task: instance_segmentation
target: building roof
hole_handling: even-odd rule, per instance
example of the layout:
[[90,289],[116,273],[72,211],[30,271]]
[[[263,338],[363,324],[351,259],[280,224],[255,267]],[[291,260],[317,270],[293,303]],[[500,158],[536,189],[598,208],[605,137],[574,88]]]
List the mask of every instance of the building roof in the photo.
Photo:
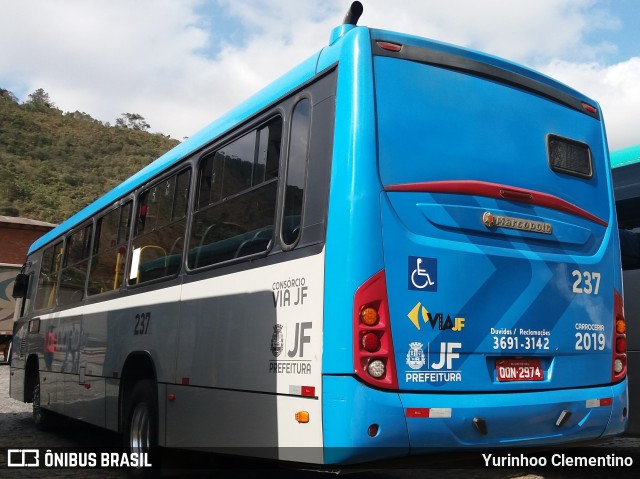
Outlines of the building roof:
[[611,166],[614,168],[634,163],[640,162],[640,145],[637,145],[613,151],[610,152],[610,158]]
[[26,218],[14,217],[0,215],[0,225],[5,224],[9,224],[16,228],[35,229],[41,229],[39,228],[48,229],[53,228],[57,225],[54,224],[36,220]]

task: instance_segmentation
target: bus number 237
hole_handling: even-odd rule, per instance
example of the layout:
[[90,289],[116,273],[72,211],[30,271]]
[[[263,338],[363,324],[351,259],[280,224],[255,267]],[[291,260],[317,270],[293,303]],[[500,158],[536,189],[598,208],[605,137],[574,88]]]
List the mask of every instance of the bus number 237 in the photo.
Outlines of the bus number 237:
[[143,335],[148,333],[149,325],[151,317],[151,312],[145,312],[147,313],[136,314],[135,319],[136,321],[134,329],[134,335]]
[[597,295],[599,291],[600,279],[600,272],[594,272],[574,270],[571,274],[574,279],[573,286],[573,292],[581,294],[582,293],[590,295],[591,294]]

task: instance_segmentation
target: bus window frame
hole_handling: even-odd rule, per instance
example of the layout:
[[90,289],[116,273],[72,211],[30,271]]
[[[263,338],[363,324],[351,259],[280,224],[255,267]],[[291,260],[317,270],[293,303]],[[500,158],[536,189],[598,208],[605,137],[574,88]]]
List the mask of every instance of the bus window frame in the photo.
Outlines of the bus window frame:
[[[131,279],[134,249],[134,241],[136,238],[136,228],[139,212],[141,195],[170,178],[175,177],[177,185],[177,177],[184,172],[188,172],[189,176],[188,186],[189,188],[187,202],[185,209],[185,214],[181,221],[185,221],[184,230],[184,239],[189,232],[190,219],[194,198],[193,194],[194,184],[194,172],[192,163],[187,156],[171,168],[142,185],[132,193],[134,200],[132,204],[131,222],[129,231],[128,248],[125,269],[125,277],[122,288],[127,289],[135,289],[149,285],[154,285],[163,282],[173,280],[181,275],[185,266],[185,253],[187,242],[185,240],[182,248],[182,257],[177,271],[173,274],[140,282]],[[163,228],[169,225],[177,222],[171,222],[163,225]],[[147,233],[143,233],[139,236],[143,236]]]
[[[95,233],[95,216],[91,218],[69,231],[64,236],[64,241],[62,253],[61,263],[59,267],[58,282],[56,293],[56,306],[63,308],[71,307],[83,303],[87,297],[87,284],[92,257],[92,253],[94,245]],[[87,227],[90,227],[90,235],[88,247],[88,256],[86,259],[87,263],[85,273],[82,292],[82,298],[79,300],[60,302],[60,289],[62,282],[63,271],[69,268],[68,263],[68,259],[69,253],[68,249],[69,241],[74,235]]]
[[[40,313],[45,312],[52,311],[58,307],[57,296],[60,278],[60,274],[62,267],[62,262],[65,248],[66,238],[66,234],[58,237],[53,241],[43,247],[37,254],[38,261],[37,270],[37,281],[34,292],[32,311]],[[53,303],[38,309],[37,305],[38,294],[41,288],[40,281],[44,264],[44,256],[48,249],[53,248],[54,254],[57,247],[61,247],[61,254],[59,254],[55,283],[53,281]],[[47,294],[51,295],[52,291]]]
[[[223,134],[198,153],[193,162],[193,171],[191,199],[186,243],[187,253],[183,258],[183,263],[187,274],[195,274],[257,259],[266,257],[280,250],[278,242],[279,238],[275,233],[279,226],[281,217],[280,212],[282,205],[282,176],[284,156],[282,152],[284,147],[288,146],[288,126],[291,120],[287,115],[289,110],[285,107],[292,97],[286,97],[273,106],[250,118],[236,128]],[[210,207],[258,190],[276,181],[276,199],[274,207],[273,232],[267,248],[263,251],[206,265],[190,267],[188,259],[188,252],[192,234],[194,218],[197,213]],[[258,133],[276,119],[280,119],[282,127],[280,139],[280,149],[278,161],[278,175],[262,182],[223,198],[218,202],[199,207],[200,199],[200,171],[205,161],[230,144],[252,132]],[[253,169],[258,154],[257,150],[260,145],[259,137],[256,135],[256,140]]]
[[89,294],[89,281],[94,265],[94,257],[100,254],[95,252],[98,236],[98,222],[116,210],[120,210],[122,216],[122,208],[129,202],[131,206],[130,216],[131,215],[127,236],[126,244],[127,248],[127,254],[125,258],[124,273],[125,278],[128,277],[129,259],[128,251],[130,249],[134,223],[133,219],[134,207],[134,193],[125,196],[113,203],[109,207],[97,212],[93,217],[94,223],[94,229],[91,247],[91,256],[87,276],[86,295],[85,299],[91,301],[97,298],[103,298],[107,295],[109,295],[126,290],[127,286],[127,281],[123,280],[118,288],[98,293]]
[[[290,98],[291,102],[288,109],[289,117],[286,136],[287,140],[286,147],[286,155],[281,155],[283,158],[282,188],[280,200],[281,204],[277,213],[280,218],[278,229],[278,240],[282,250],[286,252],[295,249],[301,241],[304,231],[304,224],[306,204],[306,194],[308,187],[308,171],[310,156],[312,137],[312,129],[314,105],[311,89],[313,84],[306,86],[304,90],[295,95]],[[285,217],[286,201],[286,189],[288,180],[291,149],[291,137],[293,126],[293,117],[296,107],[305,100],[309,101],[309,114],[307,128],[307,140],[306,151],[304,161],[304,188],[300,215],[299,232],[295,240],[290,244],[286,242],[283,236],[283,225]]]

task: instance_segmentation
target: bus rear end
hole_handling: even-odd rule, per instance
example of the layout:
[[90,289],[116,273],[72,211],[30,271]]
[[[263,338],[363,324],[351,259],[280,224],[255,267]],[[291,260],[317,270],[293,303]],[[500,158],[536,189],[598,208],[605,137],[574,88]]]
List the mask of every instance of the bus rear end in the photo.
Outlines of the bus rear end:
[[[536,73],[492,57],[389,32],[371,31],[382,263],[355,291],[352,316],[354,368],[359,385],[352,388],[353,403],[367,409],[353,420],[354,446],[387,446],[390,456],[468,447],[478,448],[536,446],[591,440],[624,432],[627,406],[625,330],[618,239],[603,121],[597,104],[570,89]],[[377,408],[385,414],[369,414]]]

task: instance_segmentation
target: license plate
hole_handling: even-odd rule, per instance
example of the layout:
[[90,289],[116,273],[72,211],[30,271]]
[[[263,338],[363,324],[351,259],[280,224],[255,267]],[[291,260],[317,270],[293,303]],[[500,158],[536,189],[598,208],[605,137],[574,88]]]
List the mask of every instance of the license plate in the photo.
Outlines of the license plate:
[[496,361],[496,374],[498,381],[502,382],[519,381],[542,381],[544,378],[544,373],[539,359],[504,359]]

